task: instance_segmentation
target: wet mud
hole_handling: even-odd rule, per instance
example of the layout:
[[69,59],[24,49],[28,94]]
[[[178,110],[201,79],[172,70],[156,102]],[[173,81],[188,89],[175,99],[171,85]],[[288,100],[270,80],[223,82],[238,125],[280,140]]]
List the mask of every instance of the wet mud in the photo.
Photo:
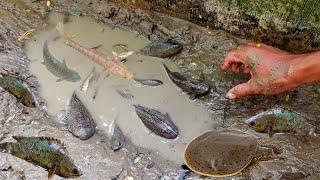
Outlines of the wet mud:
[[[275,146],[282,145],[283,153],[279,154],[275,160],[261,162],[234,178],[239,179],[247,178],[260,179],[274,179],[296,177],[303,177],[307,179],[318,179],[320,175],[319,163],[320,159],[320,140],[318,136],[310,138],[307,142],[298,138],[300,137],[287,134],[274,134],[271,140],[267,135],[254,132],[243,122],[254,115],[274,107],[281,107],[295,111],[307,116],[311,124],[319,130],[320,122],[320,85],[308,85],[299,87],[277,96],[266,97],[257,95],[230,102],[226,100],[224,96],[229,89],[239,83],[248,80],[248,76],[240,74],[228,73],[224,74],[220,72],[220,67],[226,54],[229,50],[246,41],[241,39],[235,38],[222,31],[203,28],[187,22],[152,12],[148,12],[141,10],[129,10],[117,5],[101,1],[64,1],[60,0],[54,1],[50,7],[46,6],[44,1],[33,3],[26,0],[12,0],[8,1],[0,0],[0,33],[0,53],[5,53],[8,58],[1,58],[0,70],[4,72],[12,71],[16,72],[30,84],[32,91],[39,102],[39,108],[32,109],[19,104],[13,96],[1,88],[0,99],[0,122],[1,128],[0,135],[1,141],[13,141],[12,135],[27,136],[48,136],[57,138],[64,142],[72,158],[82,171],[84,175],[77,179],[105,179],[134,177],[134,179],[177,179],[183,171],[180,167],[181,163],[173,163],[155,151],[140,147],[127,140],[121,150],[114,152],[106,147],[106,138],[103,132],[98,131],[93,137],[86,141],[79,140],[66,130],[56,117],[47,112],[46,98],[41,95],[42,88],[39,84],[37,78],[29,72],[30,61],[34,60],[26,57],[23,51],[25,41],[18,41],[17,38],[26,31],[32,28],[41,29],[48,27],[48,12],[60,12],[64,14],[94,17],[98,21],[112,27],[118,27],[131,30],[143,36],[151,41],[174,36],[177,41],[185,45],[180,55],[170,58],[172,64],[178,66],[179,71],[186,77],[196,79],[202,79],[211,86],[210,94],[195,101],[210,113],[208,122],[223,128],[237,129],[257,136],[260,143],[268,143]],[[8,154],[0,154],[0,177],[24,177],[28,179],[43,179],[47,177],[47,171],[39,167],[14,157]],[[198,175],[192,174],[186,178],[193,179],[199,179]],[[61,179],[58,175],[52,179]],[[85,71],[91,72],[91,67]],[[119,96],[115,91],[114,96]],[[16,59],[10,62],[10,58]]]

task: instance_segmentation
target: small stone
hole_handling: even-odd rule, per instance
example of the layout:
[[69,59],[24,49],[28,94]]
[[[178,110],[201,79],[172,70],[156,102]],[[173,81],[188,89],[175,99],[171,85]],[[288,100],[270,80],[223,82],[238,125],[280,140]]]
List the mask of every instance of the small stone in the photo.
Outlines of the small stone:
[[133,162],[135,164],[139,163],[141,161],[141,157],[139,156],[135,157],[135,158]]

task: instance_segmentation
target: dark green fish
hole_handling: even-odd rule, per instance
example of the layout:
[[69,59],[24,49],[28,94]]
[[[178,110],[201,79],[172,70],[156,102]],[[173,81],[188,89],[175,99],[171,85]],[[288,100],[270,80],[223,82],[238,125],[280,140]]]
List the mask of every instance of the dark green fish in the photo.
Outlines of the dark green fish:
[[161,40],[153,42],[152,42],[142,49],[141,48],[141,53],[147,55],[156,57],[165,58],[173,56],[179,53],[180,53],[183,48],[183,45],[171,39],[167,39],[169,40]]
[[267,133],[271,136],[275,133],[281,133],[290,132],[295,133],[299,135],[307,135],[313,132],[314,131],[314,127],[310,124],[306,118],[296,113],[285,110],[281,108],[275,108],[258,114],[245,121],[246,125],[247,124],[253,129],[258,132],[262,132]]
[[37,105],[36,99],[35,98],[31,91],[29,89],[27,84],[26,84],[21,80],[15,77],[3,74],[0,74],[0,86],[17,98],[17,102],[21,102],[24,105],[28,107],[35,108]]
[[140,79],[134,78],[135,81],[143,85],[152,86],[154,87],[162,85],[163,83],[162,81],[155,79]]
[[78,97],[75,92],[74,92],[69,102],[69,106],[67,110],[67,113],[66,118],[68,126],[68,130],[75,136],[82,140],[86,140],[93,136],[95,132],[96,124],[93,119],[89,111]]
[[175,139],[179,134],[178,128],[177,127],[172,121],[168,114],[164,114],[156,110],[148,108],[138,105],[133,105],[138,116],[142,121],[146,127],[153,131],[156,134],[162,137],[169,139]]
[[184,91],[188,93],[190,95],[190,99],[194,99],[199,96],[206,94],[209,90],[210,89],[208,85],[204,83],[197,80],[189,80],[187,79],[179,73],[177,72],[171,72],[168,67],[164,64],[163,65],[164,67],[166,72],[171,80],[175,84]]
[[44,62],[42,62],[46,67],[48,71],[49,71],[54,75],[59,78],[57,81],[58,82],[65,80],[68,81],[72,82],[76,82],[80,80],[81,79],[79,75],[76,71],[69,69],[66,64],[65,60],[62,61],[64,62],[61,62],[54,57],[53,57],[49,51],[48,45],[48,41],[45,41],[43,48],[43,54]]
[[48,178],[50,178],[55,174],[56,174],[62,177],[69,178],[81,176],[82,174],[78,169],[71,158],[69,157],[66,149],[62,143],[58,140],[53,138],[41,137],[29,137],[13,136],[13,138],[18,141],[16,143],[8,142],[0,144],[0,148],[2,152],[9,153],[15,156],[42,167],[49,171]]

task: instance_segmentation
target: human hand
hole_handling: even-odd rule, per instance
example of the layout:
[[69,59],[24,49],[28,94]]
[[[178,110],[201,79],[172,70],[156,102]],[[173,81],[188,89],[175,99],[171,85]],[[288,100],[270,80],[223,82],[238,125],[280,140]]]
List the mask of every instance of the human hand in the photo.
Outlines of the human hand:
[[235,49],[229,52],[221,68],[224,72],[231,68],[233,72],[239,73],[242,69],[244,73],[251,73],[251,79],[247,82],[236,86],[230,90],[227,94],[229,99],[234,99],[254,94],[273,95],[282,93],[298,85],[295,81],[291,81],[290,74],[290,70],[293,59],[296,59],[302,56],[297,55],[293,55],[279,49],[275,48],[262,44],[250,43],[246,45],[241,45]]

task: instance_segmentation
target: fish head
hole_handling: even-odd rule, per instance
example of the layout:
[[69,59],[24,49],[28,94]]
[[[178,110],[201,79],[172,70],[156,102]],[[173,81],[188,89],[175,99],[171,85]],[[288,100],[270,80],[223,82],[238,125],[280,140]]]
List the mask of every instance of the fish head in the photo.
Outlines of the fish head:
[[82,175],[82,173],[76,166],[73,161],[69,158],[67,158],[63,159],[60,163],[60,168],[59,166],[60,174],[64,177],[78,177]]
[[93,136],[95,132],[95,127],[93,126],[88,126],[84,127],[79,124],[78,126],[72,128],[72,132],[75,136],[79,138],[79,139],[86,140]]
[[27,96],[26,96],[21,99],[22,104],[23,104],[28,107],[34,108],[37,107],[37,102],[33,95],[31,94]]
[[199,93],[202,94],[203,94],[209,91],[210,87],[205,83],[203,83],[199,81],[193,81],[194,85],[191,87],[195,89],[193,90]]
[[124,142],[123,138],[119,137],[113,137],[112,139],[111,137],[110,145],[111,149],[115,151],[119,150],[122,146],[123,146]]
[[266,131],[269,123],[267,122],[269,122],[269,118],[257,116],[255,116],[251,118],[245,121],[245,122],[249,127],[258,132],[262,132]]

